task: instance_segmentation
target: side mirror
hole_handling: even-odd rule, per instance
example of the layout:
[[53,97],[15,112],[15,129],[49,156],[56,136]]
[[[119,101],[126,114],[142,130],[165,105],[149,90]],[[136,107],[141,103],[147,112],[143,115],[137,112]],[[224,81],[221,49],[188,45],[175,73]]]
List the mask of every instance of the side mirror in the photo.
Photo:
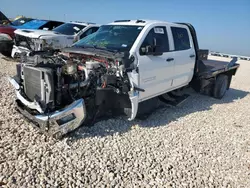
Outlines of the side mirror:
[[153,40],[153,54],[152,55],[156,56],[160,56],[164,53],[163,52],[162,53],[159,47],[161,46],[161,40],[159,40],[159,39],[154,37]]
[[148,54],[155,52],[154,51],[154,47],[150,45],[147,45],[145,48],[145,53]]
[[156,49],[158,49],[160,45],[160,43],[159,39],[155,38],[153,38],[153,42],[152,40],[153,45],[148,45],[144,47],[141,47],[140,51],[142,55],[148,55],[159,56],[163,54],[163,53]]
[[150,45],[146,45],[148,46],[142,47],[140,49],[140,53],[143,55],[149,55],[153,53],[153,47]]

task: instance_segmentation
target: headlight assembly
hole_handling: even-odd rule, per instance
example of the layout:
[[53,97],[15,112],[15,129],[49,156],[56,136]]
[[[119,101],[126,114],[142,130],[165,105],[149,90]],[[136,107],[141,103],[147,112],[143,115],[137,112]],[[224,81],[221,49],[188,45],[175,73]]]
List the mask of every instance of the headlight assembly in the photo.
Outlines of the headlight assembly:
[[12,39],[8,34],[0,33],[0,41],[11,41]]

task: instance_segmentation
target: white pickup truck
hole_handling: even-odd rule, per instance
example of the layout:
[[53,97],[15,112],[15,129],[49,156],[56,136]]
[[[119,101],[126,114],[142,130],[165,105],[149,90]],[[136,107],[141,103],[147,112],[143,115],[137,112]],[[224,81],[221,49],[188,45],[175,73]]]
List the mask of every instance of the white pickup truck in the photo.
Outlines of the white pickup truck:
[[59,50],[66,47],[70,47],[73,43],[95,32],[99,29],[99,25],[94,23],[84,22],[68,22],[70,23],[65,23],[57,27],[50,31],[46,30],[24,29],[19,29],[15,30],[15,38],[11,56],[14,58],[20,56],[21,52],[28,56],[32,52],[53,49],[57,49]]
[[92,124],[98,118],[109,114],[114,115],[119,112],[128,116],[128,120],[134,120],[138,114],[146,113],[155,107],[153,100],[159,100],[169,104],[176,105],[185,99],[187,95],[176,95],[176,91],[184,87],[192,87],[195,91],[210,95],[216,98],[221,99],[229,88],[232,77],[236,72],[239,66],[235,60],[228,62],[207,60],[208,50],[199,50],[195,29],[191,24],[183,23],[171,23],[163,21],[145,20],[118,20],[106,25],[102,25],[98,31],[75,43],[72,47],[63,49],[61,53],[43,52],[38,52],[29,57],[17,66],[17,75],[9,80],[15,88],[17,98],[16,105],[19,112],[32,121],[34,125],[50,135],[59,137],[77,128],[82,124],[87,125]]

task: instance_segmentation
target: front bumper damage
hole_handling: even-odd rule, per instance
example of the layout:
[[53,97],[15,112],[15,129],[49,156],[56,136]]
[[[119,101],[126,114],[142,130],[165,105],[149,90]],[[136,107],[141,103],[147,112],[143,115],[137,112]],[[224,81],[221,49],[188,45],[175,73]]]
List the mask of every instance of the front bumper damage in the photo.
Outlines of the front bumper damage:
[[27,48],[19,46],[13,45],[13,47],[11,51],[11,56],[12,58],[16,58],[21,56],[21,54],[26,54],[28,57],[30,52],[31,54],[31,50],[30,50]]
[[[43,113],[43,112],[39,104],[35,101],[31,102],[27,100],[21,95],[20,91],[20,87],[18,83],[12,78],[8,78],[9,82],[12,84],[15,89],[17,99],[16,100],[16,107],[19,112],[27,119],[32,122],[32,125],[36,128],[45,133],[56,138],[60,138],[64,135],[76,129],[81,125],[82,125],[86,118],[86,107],[84,101],[84,99],[80,99],[75,101],[66,107],[60,110],[48,113]],[[35,115],[31,114],[32,109],[40,112],[39,115]]]

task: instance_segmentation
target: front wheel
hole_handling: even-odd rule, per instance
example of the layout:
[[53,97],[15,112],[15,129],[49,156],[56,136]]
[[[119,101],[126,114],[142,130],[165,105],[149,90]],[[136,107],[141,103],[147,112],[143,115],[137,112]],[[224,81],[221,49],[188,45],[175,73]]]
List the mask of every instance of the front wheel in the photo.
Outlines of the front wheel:
[[222,99],[225,94],[228,87],[228,76],[223,74],[221,75],[219,75],[216,80],[215,83],[213,91],[213,94],[214,98],[221,99]]
[[11,51],[4,51],[0,53],[3,53],[1,54],[7,57],[11,57]]

